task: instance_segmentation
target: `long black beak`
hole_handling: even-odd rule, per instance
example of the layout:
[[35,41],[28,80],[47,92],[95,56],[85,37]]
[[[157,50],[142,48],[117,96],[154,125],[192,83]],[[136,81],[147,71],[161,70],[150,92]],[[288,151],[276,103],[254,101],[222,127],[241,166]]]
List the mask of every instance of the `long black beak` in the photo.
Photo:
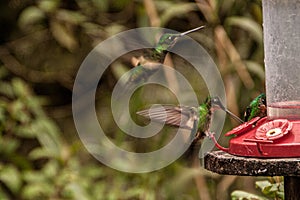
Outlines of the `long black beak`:
[[242,124],[243,123],[245,122],[226,108],[225,107],[221,101],[220,101],[219,97],[215,97],[211,99],[211,103],[215,106],[217,106],[224,111],[231,117]]
[[195,28],[184,32],[179,34],[180,37],[195,31],[199,30],[203,28],[205,28],[205,26],[202,26]]

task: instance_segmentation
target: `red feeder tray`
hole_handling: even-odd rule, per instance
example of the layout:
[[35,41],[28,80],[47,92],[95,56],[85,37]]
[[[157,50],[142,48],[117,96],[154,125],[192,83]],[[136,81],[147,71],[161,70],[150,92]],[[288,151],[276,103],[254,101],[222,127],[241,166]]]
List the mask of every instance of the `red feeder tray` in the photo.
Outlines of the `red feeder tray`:
[[235,135],[229,142],[229,148],[225,148],[219,145],[213,135],[211,136],[216,145],[219,149],[234,155],[249,157],[300,157],[300,120],[294,120],[280,119],[270,120],[266,118],[268,117],[262,118],[256,117],[250,121],[240,125],[224,135],[228,136]]

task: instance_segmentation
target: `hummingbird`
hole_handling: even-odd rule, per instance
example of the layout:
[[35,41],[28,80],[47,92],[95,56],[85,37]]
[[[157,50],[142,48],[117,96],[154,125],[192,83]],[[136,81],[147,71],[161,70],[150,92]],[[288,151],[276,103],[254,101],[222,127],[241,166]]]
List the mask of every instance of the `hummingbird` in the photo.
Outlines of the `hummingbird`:
[[202,137],[206,136],[210,137],[209,128],[210,128],[211,118],[214,109],[221,109],[223,110],[232,117],[241,123],[244,121],[242,120],[227,109],[225,107],[219,98],[220,97],[207,97],[204,103],[201,104],[197,107],[166,105],[152,106],[151,109],[142,110],[137,112],[137,114],[149,119],[150,119],[159,123],[164,123],[171,126],[179,127],[187,129],[192,131],[197,133],[193,137],[191,146],[194,146]]
[[248,107],[247,107],[245,112],[244,115],[244,119],[245,121],[249,121],[254,118],[257,117],[261,117],[261,118],[266,116],[267,114],[266,97],[267,96],[263,93],[259,95],[253,100],[252,100]]
[[133,62],[135,67],[134,68],[129,76],[129,78],[127,84],[134,83],[140,83],[145,81],[153,74],[158,70],[164,61],[166,55],[168,51],[169,50],[175,45],[179,38],[180,38],[185,35],[190,33],[201,29],[205,27],[206,26],[202,26],[177,34],[166,33],[161,36],[158,42],[154,48],[153,49],[149,49],[145,54],[146,55],[141,56],[137,59],[138,58],[133,58],[132,61]]

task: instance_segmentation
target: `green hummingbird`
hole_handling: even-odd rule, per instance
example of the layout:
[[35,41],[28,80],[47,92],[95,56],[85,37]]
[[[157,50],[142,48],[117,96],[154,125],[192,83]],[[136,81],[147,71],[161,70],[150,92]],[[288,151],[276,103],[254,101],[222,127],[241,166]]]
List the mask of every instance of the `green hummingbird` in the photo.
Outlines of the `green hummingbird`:
[[160,123],[164,123],[168,125],[173,126],[184,128],[196,133],[194,137],[193,135],[193,140],[192,145],[198,141],[204,136],[210,136],[209,129],[210,126],[212,113],[214,109],[221,109],[223,110],[232,117],[237,120],[241,123],[244,123],[241,119],[232,113],[227,109],[225,107],[220,100],[219,97],[208,97],[205,102],[199,105],[199,107],[180,106],[170,105],[163,105],[153,106],[149,109],[138,111],[137,114],[157,122]]
[[267,114],[266,97],[267,96],[263,93],[259,95],[253,100],[252,100],[248,107],[247,107],[245,112],[244,115],[244,119],[245,121],[249,121],[255,117],[261,117],[261,118],[266,116]]
[[164,61],[166,55],[168,51],[169,50],[173,47],[180,37],[203,28],[206,26],[202,26],[186,31],[182,33],[176,34],[167,33],[162,35],[159,40],[157,44],[153,49],[150,49],[144,53],[146,54],[138,58],[135,62],[135,66],[130,75],[127,83],[140,83],[145,81],[153,74],[158,71],[158,70]]

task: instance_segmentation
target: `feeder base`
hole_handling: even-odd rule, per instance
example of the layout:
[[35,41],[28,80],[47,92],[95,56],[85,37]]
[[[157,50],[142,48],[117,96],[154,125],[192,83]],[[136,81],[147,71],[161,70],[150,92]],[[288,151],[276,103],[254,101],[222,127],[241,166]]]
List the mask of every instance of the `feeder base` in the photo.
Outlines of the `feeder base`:
[[232,155],[223,151],[214,151],[206,154],[204,158],[204,167],[208,170],[220,174],[229,175],[252,176],[300,176],[300,158],[278,158],[274,159],[254,158],[245,157],[237,156]]

